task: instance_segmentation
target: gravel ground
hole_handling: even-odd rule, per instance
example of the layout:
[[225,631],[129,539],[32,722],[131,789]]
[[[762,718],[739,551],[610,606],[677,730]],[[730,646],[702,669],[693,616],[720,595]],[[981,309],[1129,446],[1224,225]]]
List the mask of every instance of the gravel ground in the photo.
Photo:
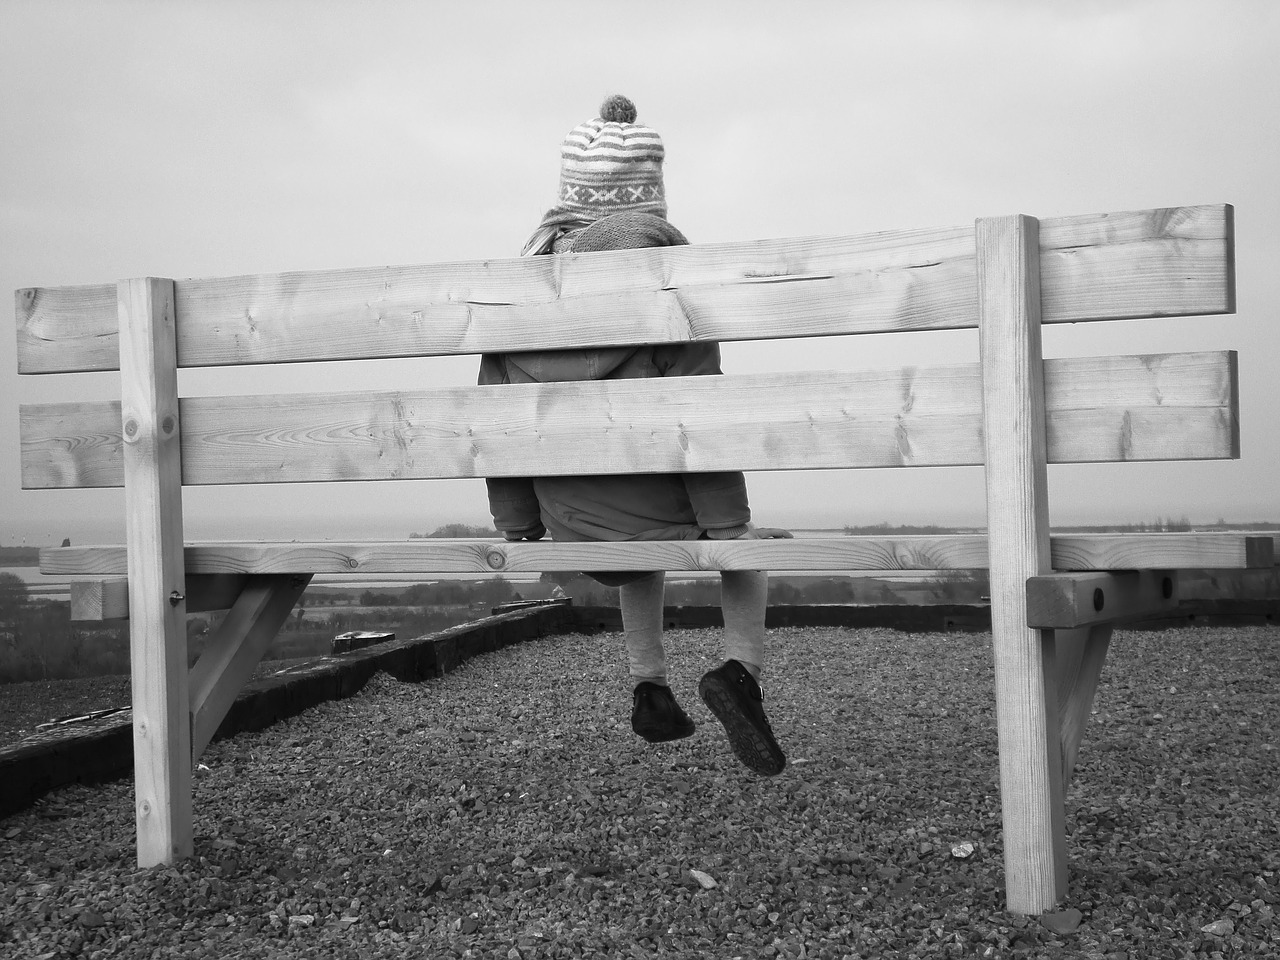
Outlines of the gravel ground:
[[[33,681],[0,685],[0,744],[11,744],[35,733],[38,725],[57,718],[78,716],[97,711],[130,706],[131,682],[128,673],[70,680]],[[303,658],[263,661],[253,674],[253,678],[268,675],[307,661]]]
[[[445,678],[414,686],[379,676],[355,698],[323,705],[275,728],[212,744],[195,788],[196,857],[171,867],[135,869],[130,782],[65,790],[0,823],[0,957],[500,957],[1074,957],[1116,959],[1279,956],[1280,774],[1275,748],[1280,702],[1280,632],[1274,628],[1191,629],[1155,634],[1118,632],[1067,804],[1072,891],[1059,912],[1040,919],[1004,912],[989,635],[808,628],[771,630],[766,707],[792,763],[777,779],[757,779],[739,767],[694,689],[698,675],[718,662],[719,631],[671,631],[674,689],[701,729],[689,740],[651,747],[630,734],[628,691],[619,636],[569,636],[533,642],[478,659]],[[951,848],[973,843],[974,855],[959,860]]]
[[85,714],[94,711],[128,706],[130,702],[130,679],[128,675],[109,675],[66,681],[57,680],[24,682],[0,685],[0,744],[9,744],[35,733],[37,725],[56,718]]

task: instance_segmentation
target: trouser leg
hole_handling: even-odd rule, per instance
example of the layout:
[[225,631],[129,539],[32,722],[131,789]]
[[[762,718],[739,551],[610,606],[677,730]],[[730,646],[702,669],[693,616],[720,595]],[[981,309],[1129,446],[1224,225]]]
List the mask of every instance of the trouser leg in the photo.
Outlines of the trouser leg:
[[665,573],[660,571],[619,586],[621,612],[631,677],[635,682],[648,681],[667,686],[667,670],[662,632],[663,625]]
[[763,571],[723,571],[721,575],[722,609],[725,626],[725,658],[739,661],[758,679],[764,662],[765,616],[767,604],[768,574]]

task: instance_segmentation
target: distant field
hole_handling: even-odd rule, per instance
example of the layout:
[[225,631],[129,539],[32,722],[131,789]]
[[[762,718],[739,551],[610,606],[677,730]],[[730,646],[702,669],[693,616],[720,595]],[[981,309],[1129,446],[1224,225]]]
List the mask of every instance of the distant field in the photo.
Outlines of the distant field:
[[39,560],[39,547],[0,547],[0,568],[7,567],[31,567],[38,566]]

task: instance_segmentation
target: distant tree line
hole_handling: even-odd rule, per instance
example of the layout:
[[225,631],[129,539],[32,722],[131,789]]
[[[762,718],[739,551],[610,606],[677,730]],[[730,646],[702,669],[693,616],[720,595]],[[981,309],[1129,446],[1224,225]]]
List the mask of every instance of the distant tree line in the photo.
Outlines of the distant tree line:
[[863,525],[844,525],[842,534],[849,536],[920,535],[945,535],[960,532],[961,528],[937,525],[891,525],[885,521],[877,524]]
[[1135,533],[1232,531],[1239,530],[1280,530],[1280,522],[1259,521],[1238,523],[1226,521],[1220,518],[1212,523],[1195,523],[1184,516],[1176,519],[1171,517],[1162,518],[1158,517],[1154,521],[1122,524],[1080,526],[1064,525],[1061,529],[1066,531],[1088,533],[1130,532]]
[[431,606],[468,606],[476,603],[494,605],[509,602],[514,599],[518,591],[515,585],[510,581],[496,575],[491,578],[475,581],[441,581],[411,585],[391,591],[364,590],[359,596],[359,606],[374,606],[420,607]]
[[[1091,525],[1054,525],[1055,529],[1085,533],[1120,533],[1175,532],[1245,530],[1280,530],[1280,522],[1264,521],[1229,522],[1221,518],[1211,523],[1195,523],[1185,516],[1179,518],[1167,517],[1131,523]],[[947,535],[970,531],[976,528],[939,525],[892,525],[886,522],[876,524],[844,525],[841,532],[846,536],[927,535]]]
[[410,532],[409,539],[438,538],[495,538],[499,536],[498,531],[492,527],[477,526],[460,523],[449,523],[437,528],[430,533]]

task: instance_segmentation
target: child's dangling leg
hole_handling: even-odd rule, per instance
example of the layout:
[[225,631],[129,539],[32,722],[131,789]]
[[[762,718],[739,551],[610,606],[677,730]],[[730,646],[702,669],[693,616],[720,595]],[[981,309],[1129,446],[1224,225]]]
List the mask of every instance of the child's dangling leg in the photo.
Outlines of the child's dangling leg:
[[758,682],[764,657],[765,623],[768,578],[766,573],[758,571],[723,571],[722,576],[722,609],[725,626],[726,663],[704,675],[699,685],[700,696],[723,725],[734,753],[749,769],[764,775],[776,775],[785,768],[786,757],[775,738],[763,710],[763,696]]
[[752,675],[755,680],[759,680],[764,660],[765,630],[765,616],[767,605],[768,575],[762,571],[723,571],[721,577],[722,610],[725,627],[725,658],[739,661]]
[[650,742],[661,742],[684,738],[692,734],[696,727],[676,701],[668,686],[666,661],[663,640],[663,614],[665,573],[659,571],[621,585],[618,590],[631,677],[636,684],[633,696],[632,728],[635,733]]
[[631,677],[635,683],[648,682],[663,686],[667,686],[667,671],[662,634],[665,572],[659,571],[623,584],[619,588],[621,612]]

